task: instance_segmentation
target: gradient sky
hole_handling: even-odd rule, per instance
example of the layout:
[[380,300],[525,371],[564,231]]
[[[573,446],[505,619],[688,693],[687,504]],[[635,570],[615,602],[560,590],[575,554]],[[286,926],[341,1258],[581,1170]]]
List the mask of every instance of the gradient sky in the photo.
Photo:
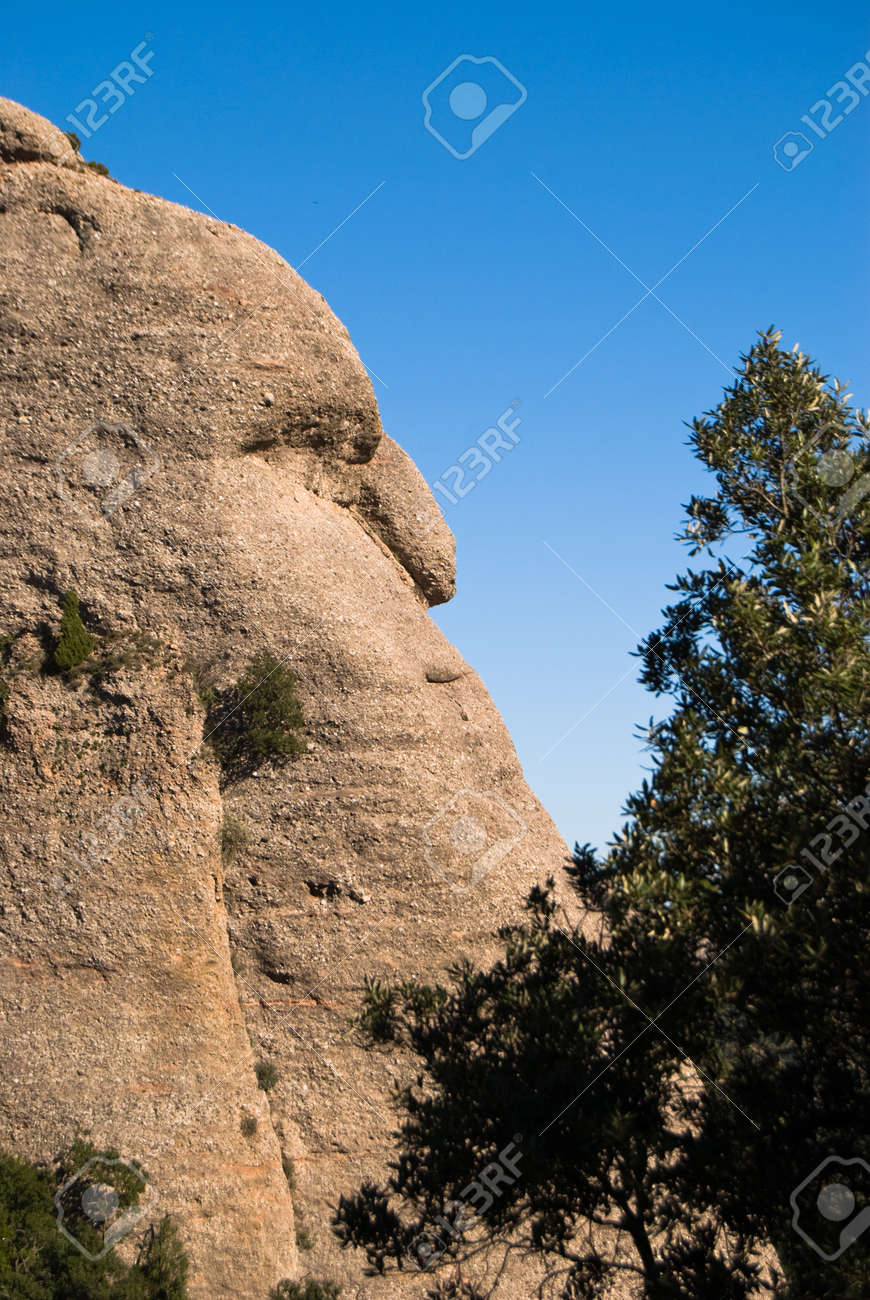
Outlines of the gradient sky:
[[[685,502],[706,478],[687,448],[684,422],[717,403],[735,362],[760,329],[774,323],[868,405],[868,156],[870,96],[836,85],[870,50],[870,9],[851,0],[829,10],[805,3],[429,6],[153,4],[15,5],[4,15],[0,91],[62,124],[136,48],[152,73],[119,104],[83,147],[124,183],[218,215],[275,246],[325,297],[346,325],[372,377],[386,429],[407,448],[430,483],[456,484],[458,460],[517,398],[518,442],[455,504],[439,495],[458,542],[459,595],[432,615],[484,678],[511,730],[528,779],[567,837],[604,845],[646,763],[634,727],[667,708],[639,688],[633,651],[668,599],[665,586],[688,559],[673,539]],[[437,81],[429,96],[433,133],[424,126],[423,92]],[[461,462],[475,477],[482,463],[471,453]]]

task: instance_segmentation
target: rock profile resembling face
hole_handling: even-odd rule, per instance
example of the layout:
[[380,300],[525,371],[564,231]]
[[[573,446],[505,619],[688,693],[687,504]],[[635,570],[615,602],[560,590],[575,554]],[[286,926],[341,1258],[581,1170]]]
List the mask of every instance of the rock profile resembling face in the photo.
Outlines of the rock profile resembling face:
[[[349,1027],[366,975],[439,977],[462,954],[486,961],[496,927],[517,915],[530,884],[559,867],[566,850],[524,780],[508,735],[482,683],[435,627],[426,610],[454,593],[453,539],[420,474],[382,429],[370,383],[344,329],[320,298],[278,255],[243,232],[94,174],[50,122],[0,99],[0,391],[3,632],[11,634],[0,767],[0,943],[6,1063],[0,1082],[0,1145],[45,1160],[84,1131],[146,1172],[158,1211],[175,1216],[192,1259],[191,1297],[263,1298],[281,1277],[324,1275],[362,1296],[362,1259],[333,1246],[330,1205],[367,1176],[382,1178],[393,1151],[390,1087],[410,1066],[397,1054],[366,1050]],[[261,651],[292,666],[306,722],[302,756],[221,779],[196,686],[229,687]],[[39,671],[68,590],[75,591],[104,668],[59,674]],[[363,1282],[369,1298],[423,1295],[418,1273]],[[241,847],[221,856],[221,827],[242,824]],[[292,1202],[314,1246],[298,1255]],[[296,1187],[292,1201],[282,1163],[293,1160]],[[523,1282],[506,1281],[504,1296],[526,1296]]]

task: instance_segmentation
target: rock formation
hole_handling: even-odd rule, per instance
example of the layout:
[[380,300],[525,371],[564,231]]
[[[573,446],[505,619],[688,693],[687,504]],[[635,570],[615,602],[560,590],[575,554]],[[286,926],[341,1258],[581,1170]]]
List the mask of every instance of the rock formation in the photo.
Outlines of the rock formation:
[[[382,430],[370,383],[345,331],[319,296],[276,254],[246,233],[94,173],[50,122],[0,99],[0,474],[5,701],[0,742],[0,1145],[47,1160],[79,1130],[145,1168],[157,1208],[177,1217],[193,1263],[192,1297],[263,1300],[278,1278],[309,1272],[341,1281],[345,1297],[425,1296],[425,1274],[366,1279],[360,1255],[338,1252],[330,1234],[330,1205],[367,1175],[381,1176],[392,1151],[390,1086],[407,1068],[393,1049],[366,1050],[351,1025],[365,975],[439,975],[463,953],[485,960],[494,928],[517,913],[530,883],[559,866],[565,847],[524,781],[512,744],[484,687],[426,614],[454,591],[453,539],[419,472]],[[307,722],[303,757],[222,786],[189,665],[225,686],[264,648],[294,667]],[[101,674],[53,675],[43,669],[66,589],[77,591],[86,624],[110,650]],[[219,832],[228,812],[248,828],[248,847],[223,868]],[[267,1093],[257,1087],[255,1062],[273,1063],[279,1080]],[[294,1162],[296,1187],[291,1197],[281,1158]]]

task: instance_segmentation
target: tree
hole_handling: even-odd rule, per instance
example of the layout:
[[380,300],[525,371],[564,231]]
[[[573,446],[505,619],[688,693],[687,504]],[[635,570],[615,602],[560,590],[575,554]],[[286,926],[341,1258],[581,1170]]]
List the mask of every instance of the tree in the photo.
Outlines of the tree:
[[[681,1011],[688,1048],[731,1101],[707,1087],[691,1117],[700,1127],[692,1195],[714,1199],[723,1221],[774,1244],[793,1295],[848,1297],[866,1294],[870,1277],[859,1247],[827,1262],[792,1228],[791,1193],[831,1154],[870,1162],[870,1151],[856,1121],[868,1097],[868,974],[864,956],[870,859],[870,651],[868,647],[870,512],[868,419],[798,351],[784,353],[772,332],[751,350],[739,380],[716,411],[692,425],[692,444],[716,475],[717,492],[690,502],[685,537],[695,553],[713,554],[733,539],[743,541],[744,556],[729,567],[725,558],[676,584],[680,599],[666,611],[667,626],[643,645],[643,680],[653,691],[673,693],[677,707],[668,722],[653,730],[654,778],[629,804],[630,826],[612,850],[608,869],[621,897],[609,910],[640,927],[665,914],[701,955],[729,949],[711,968],[695,1015],[690,998]],[[808,1233],[830,1254],[842,1228],[801,1204]],[[680,872],[688,883],[679,900],[668,885]],[[728,1175],[717,1188],[709,1158]],[[741,1110],[760,1126],[753,1135]]]
[[[128,1266],[112,1250],[98,1258],[89,1259],[69,1237],[73,1237],[93,1255],[100,1256],[104,1244],[100,1223],[103,1215],[82,1208],[106,1198],[121,1211],[135,1205],[139,1180],[117,1161],[117,1152],[100,1153],[79,1139],[52,1168],[41,1168],[0,1150],[0,1300],[186,1300],[187,1260],[171,1220],[164,1218],[142,1241],[136,1263]],[[67,1236],[59,1230],[56,1197],[60,1199]],[[86,1165],[88,1173],[64,1190],[70,1179]]]
[[280,766],[305,751],[305,743],[297,732],[305,725],[302,709],[296,695],[297,676],[284,663],[267,650],[253,656],[238,681],[226,691],[217,692],[207,684],[200,668],[199,687],[206,712],[206,739],[210,740],[228,782],[249,774],[266,761]]
[[[549,886],[532,892],[527,923],[501,930],[505,956],[487,971],[457,967],[450,989],[407,985],[364,1006],[383,1038],[385,1016],[421,1057],[421,1074],[401,1097],[401,1152],[386,1186],[366,1185],[340,1201],[335,1228],[344,1244],[362,1246],[374,1268],[411,1267],[424,1241],[424,1265],[466,1261],[485,1245],[532,1252],[546,1263],[564,1298],[603,1296],[621,1270],[639,1275],[646,1298],[762,1295],[851,1299],[870,1293],[866,1254],[848,1239],[862,1228],[860,1196],[870,1205],[870,1146],[859,1121],[868,1100],[868,974],[865,956],[870,858],[870,674],[868,561],[870,502],[868,419],[798,351],[784,352],[774,331],[759,336],[719,406],[691,425],[690,444],[716,478],[711,496],[690,500],[683,538],[705,564],[676,578],[664,625],[639,648],[645,686],[674,700],[671,716],[646,728],[652,772],[626,804],[627,820],[602,861],[588,846],[576,849],[568,875],[601,930],[593,940],[560,918]],[[519,1178],[499,1177],[500,1154],[512,1140],[522,1154]]]
[[335,1283],[310,1279],[303,1283],[299,1283],[284,1279],[270,1291],[270,1300],[338,1300],[340,1293],[340,1288]]
[[148,1231],[141,1247],[137,1264],[145,1283],[145,1296],[150,1300],[187,1300],[188,1260],[172,1220],[167,1216]]
[[94,639],[85,627],[79,612],[79,600],[75,590],[67,590],[63,600],[60,634],[53,656],[55,666],[62,671],[68,671],[78,666],[91,656],[94,649]]

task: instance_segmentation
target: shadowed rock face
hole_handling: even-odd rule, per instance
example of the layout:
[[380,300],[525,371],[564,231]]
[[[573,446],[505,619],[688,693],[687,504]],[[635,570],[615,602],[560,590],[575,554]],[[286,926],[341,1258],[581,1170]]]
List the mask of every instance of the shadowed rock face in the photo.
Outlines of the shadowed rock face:
[[[425,1296],[425,1275],[364,1279],[360,1257],[337,1252],[329,1231],[330,1205],[367,1176],[384,1177],[395,1119],[388,1093],[409,1065],[394,1049],[365,1050],[351,1029],[364,975],[438,975],[465,953],[486,961],[494,928],[516,915],[530,883],[559,866],[565,847],[524,781],[511,741],[482,683],[431,622],[426,609],[454,592],[453,539],[417,469],[381,428],[372,388],[346,333],[322,300],[277,254],[241,231],[91,173],[51,123],[0,99],[0,570],[9,690],[0,754],[0,976],[4,1063],[0,1079],[0,1144],[44,1160],[82,1129],[146,1169],[161,1211],[176,1215],[193,1259],[192,1296],[262,1298],[280,1277],[310,1272],[340,1280],[346,1297]],[[305,756],[223,787],[203,733],[203,713],[186,664],[207,661],[218,685],[234,681],[254,653],[266,648],[294,667],[307,722]],[[66,588],[77,590],[87,624],[117,647],[113,671],[66,680],[39,670]],[[249,847],[223,872],[218,831],[228,811],[248,826]],[[267,1094],[256,1087],[255,1060],[274,1062],[279,1083]],[[296,1253],[294,1213],[315,1244]],[[281,1157],[293,1159],[297,1186],[291,1201]],[[505,1296],[526,1296],[524,1285],[507,1280]]]

